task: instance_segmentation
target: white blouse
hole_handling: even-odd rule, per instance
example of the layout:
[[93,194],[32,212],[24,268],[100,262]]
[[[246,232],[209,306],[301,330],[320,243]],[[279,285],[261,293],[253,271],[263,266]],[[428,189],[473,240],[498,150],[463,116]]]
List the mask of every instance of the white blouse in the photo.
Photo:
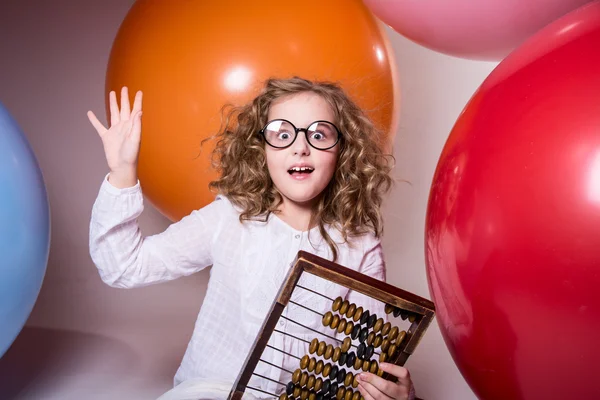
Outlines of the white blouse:
[[[272,213],[266,222],[252,221],[240,223],[239,212],[226,197],[220,195],[211,203],[171,225],[163,233],[144,237],[136,220],[143,210],[143,197],[139,182],[135,187],[116,189],[105,177],[93,207],[90,226],[90,253],[103,281],[112,287],[127,288],[144,286],[192,274],[212,265],[206,294],[190,341],[174,380],[175,385],[187,380],[202,379],[232,385],[241,369],[248,353],[298,251],[303,250],[331,260],[331,251],[316,227],[306,233],[294,229]],[[337,230],[328,227],[328,232],[338,244],[338,263],[380,280],[385,280],[385,268],[380,241],[373,234],[363,235],[348,243],[343,243]],[[301,358],[308,350],[308,343],[314,338],[338,345],[338,343],[280,317],[277,329],[307,341],[303,341],[275,331],[269,341],[271,346]],[[333,298],[340,296],[385,319],[384,306],[381,302],[309,274],[303,274],[299,284]],[[261,358],[277,366],[259,362],[256,372],[286,385],[291,376],[277,367],[293,371],[299,367],[298,359],[267,347]],[[320,315],[290,303],[282,315],[320,332],[335,336],[330,328],[322,327]],[[291,299],[322,314],[331,309],[331,300],[296,287]],[[249,384],[276,395],[286,388],[269,380],[252,378]]]

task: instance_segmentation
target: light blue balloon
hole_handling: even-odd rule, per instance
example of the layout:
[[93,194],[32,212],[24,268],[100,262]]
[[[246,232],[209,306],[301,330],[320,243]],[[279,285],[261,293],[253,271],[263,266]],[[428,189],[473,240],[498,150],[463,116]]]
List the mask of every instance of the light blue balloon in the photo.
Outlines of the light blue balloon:
[[21,330],[29,316],[38,296],[46,270],[48,258],[50,238],[50,220],[49,207],[46,190],[41,172],[34,154],[27,140],[14,119],[0,102],[0,358],[5,353]]

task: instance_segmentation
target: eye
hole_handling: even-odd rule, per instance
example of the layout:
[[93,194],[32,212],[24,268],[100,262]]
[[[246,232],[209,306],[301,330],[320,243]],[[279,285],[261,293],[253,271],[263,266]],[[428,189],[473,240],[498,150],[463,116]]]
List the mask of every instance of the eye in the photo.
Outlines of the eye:
[[279,132],[277,138],[280,140],[287,140],[291,138],[291,133],[286,131],[281,131],[283,132]]
[[311,139],[314,139],[318,141],[325,139],[325,137],[324,133],[317,131],[318,132],[314,132],[311,136]]

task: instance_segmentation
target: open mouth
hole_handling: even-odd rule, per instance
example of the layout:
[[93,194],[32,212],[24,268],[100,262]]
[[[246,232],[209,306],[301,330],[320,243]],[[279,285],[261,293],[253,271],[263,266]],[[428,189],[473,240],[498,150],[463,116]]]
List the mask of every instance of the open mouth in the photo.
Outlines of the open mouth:
[[314,170],[314,168],[308,167],[293,167],[288,170],[289,175],[294,175],[309,174],[312,173]]

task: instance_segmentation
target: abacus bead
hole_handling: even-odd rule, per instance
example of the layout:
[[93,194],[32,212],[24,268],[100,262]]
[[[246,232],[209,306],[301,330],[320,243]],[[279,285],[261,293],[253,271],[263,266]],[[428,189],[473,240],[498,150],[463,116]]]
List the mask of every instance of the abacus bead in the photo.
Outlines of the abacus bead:
[[337,379],[338,369],[339,371],[338,367],[334,365],[331,369],[329,376],[329,378],[332,382],[332,383]]
[[394,340],[397,336],[399,332],[399,328],[396,326],[394,326],[390,331],[388,337],[390,340],[390,342]]
[[328,363],[324,365],[322,373],[322,376],[326,377],[329,376],[332,366],[332,364],[330,363]]
[[359,370],[361,366],[363,361],[360,358],[356,357],[354,363],[354,369]]
[[397,346],[394,344],[392,344],[388,349],[387,353],[390,358],[394,356],[396,352]]
[[345,387],[341,386],[340,386],[337,391],[336,395],[336,399],[339,400],[343,399],[346,390]]
[[416,315],[414,314],[410,314],[408,318],[409,322],[413,323],[416,319]]
[[346,326],[345,328],[345,332],[343,332],[347,335],[350,335],[352,332],[354,328],[354,324],[351,320],[347,320]]
[[338,363],[341,366],[345,365],[347,357],[347,353],[343,352],[345,353],[341,353]]
[[349,307],[349,303],[348,300],[344,300],[340,307],[339,312],[342,315],[344,315],[347,311]]
[[337,332],[340,333],[341,333],[345,331],[346,325],[347,323],[345,319],[341,318],[337,328]]
[[332,305],[332,311],[337,312],[339,309],[343,301],[342,297],[337,297],[334,301]]
[[351,400],[352,398],[353,393],[351,389],[348,389],[345,391],[344,400]]
[[360,324],[356,324],[355,326],[354,324],[353,330],[351,334],[351,338],[354,340],[356,340],[358,337],[360,333],[361,329]]
[[353,379],[352,383],[352,387],[355,388],[357,388],[359,383],[358,380],[358,374],[356,374]]
[[316,374],[320,374],[322,372],[324,365],[324,364],[322,360],[318,360],[315,367],[315,372]]
[[369,316],[367,323],[367,327],[369,328],[373,328],[377,320],[377,315],[375,314],[373,314]]
[[391,328],[391,323],[389,322],[387,322],[383,325],[381,333],[384,336],[386,336],[389,332]]
[[379,369],[379,365],[378,365],[377,361],[373,360],[371,363],[369,370],[370,373],[376,374]]
[[383,338],[380,334],[377,334],[373,342],[373,346],[377,348],[378,347],[382,344]]
[[323,315],[322,322],[323,326],[329,326],[331,323],[332,318],[333,320],[333,314],[330,312],[332,311],[329,311]]
[[388,358],[388,357],[387,353],[381,352],[383,353],[380,353],[379,359],[380,363],[382,362],[386,362]]
[[300,366],[302,369],[306,369],[309,363],[309,357],[308,355],[304,355],[301,360],[300,362]]
[[383,351],[387,351],[388,346],[389,348],[390,341],[387,337],[382,341],[381,346],[381,350]]
[[377,333],[382,329],[384,322],[383,318],[379,318],[375,323],[373,329],[374,332]]
[[397,318],[401,313],[401,310],[399,308],[395,308],[393,311],[393,316]]
[[359,391],[355,391],[352,396],[351,400],[359,400],[361,396]]
[[365,352],[365,359],[370,359],[374,353],[374,348],[372,345],[368,345]]
[[290,395],[293,393],[294,387],[294,383],[295,382],[291,381],[286,385],[286,392],[289,396]]
[[314,338],[311,342],[309,348],[309,353],[311,354],[315,353],[316,349],[317,349],[318,345],[319,342],[317,338]]
[[384,309],[386,314],[389,314],[393,312],[394,311],[394,307],[393,306],[389,304],[385,304],[385,308]]
[[365,342],[365,341],[368,335],[368,330],[366,327],[362,329],[361,330],[359,337],[359,341],[362,342],[360,343]]
[[313,392],[309,393],[309,395],[308,400],[316,400],[316,394]]
[[322,389],[323,385],[323,379],[320,377],[318,377],[315,382],[314,389],[314,390],[318,392]]
[[282,393],[279,397],[279,400],[287,400],[287,395],[286,393]]
[[375,337],[375,334],[372,330],[368,335],[366,341],[368,345],[372,345]]
[[380,377],[382,377],[384,372],[383,369],[379,368],[377,372],[377,375]]
[[317,350],[317,354],[318,356],[322,356],[324,354],[327,344],[326,342],[322,341],[321,341]]
[[338,390],[338,386],[337,382],[332,380],[329,391],[332,395],[334,395],[336,394]]
[[334,363],[338,361],[340,357],[341,353],[341,351],[340,347],[336,347],[334,350],[332,357],[332,360]]
[[366,372],[367,370],[368,372],[371,362],[368,360],[364,360],[362,366],[362,370]]
[[408,317],[408,312],[403,310],[400,313],[400,318],[401,316],[402,320],[406,320]]
[[300,386],[296,385],[294,389],[293,396],[294,397],[296,398],[300,396],[301,390]]
[[351,372],[347,372],[345,377],[344,380],[344,384],[347,386],[351,385],[353,378],[353,374]]
[[400,345],[402,343],[406,336],[406,332],[403,329],[403,332],[402,330],[396,339],[395,342],[396,345]]
[[309,392],[308,389],[304,388],[303,388],[301,392],[301,400],[306,400],[308,397]]
[[337,328],[340,321],[340,318],[338,314],[335,314],[331,322],[330,326],[332,329],[336,329]]
[[313,356],[310,360],[307,368],[309,372],[310,372],[314,371],[316,364],[317,361],[316,360]]
[[346,352],[350,349],[351,343],[351,339],[348,337],[347,337],[343,340],[341,348],[342,352]]
[[308,378],[306,386],[310,389],[313,389],[315,384],[315,376],[311,374]]
[[343,383],[346,375],[346,372],[344,368],[341,368],[338,372],[337,377],[337,381],[339,384]]
[[322,392],[323,394],[327,394],[330,390],[331,382],[329,379],[326,379],[323,383]]
[[348,308],[346,315],[348,318],[352,318],[356,310],[356,304],[352,303]]
[[332,356],[333,352],[333,346],[330,344],[329,343],[326,347],[324,354],[324,358],[327,359],[328,359]]
[[366,324],[370,315],[369,311],[367,310],[365,310],[362,315],[360,319],[360,324]]
[[292,376],[292,382],[296,384],[299,383],[302,372],[300,369],[296,369]]
[[324,400],[324,395],[322,393],[318,393],[316,396],[316,400]]
[[354,322],[355,322],[359,321],[362,315],[363,311],[363,310],[362,306],[360,306],[355,310],[353,318]]
[[301,376],[300,381],[299,383],[301,387],[304,387],[306,384],[309,376],[307,372],[303,372]]
[[354,352],[350,352],[347,358],[346,362],[346,366],[349,368],[351,368],[354,364],[356,357],[356,356]]
[[360,343],[357,348],[357,354],[358,358],[363,359],[365,354],[366,346],[364,343]]

